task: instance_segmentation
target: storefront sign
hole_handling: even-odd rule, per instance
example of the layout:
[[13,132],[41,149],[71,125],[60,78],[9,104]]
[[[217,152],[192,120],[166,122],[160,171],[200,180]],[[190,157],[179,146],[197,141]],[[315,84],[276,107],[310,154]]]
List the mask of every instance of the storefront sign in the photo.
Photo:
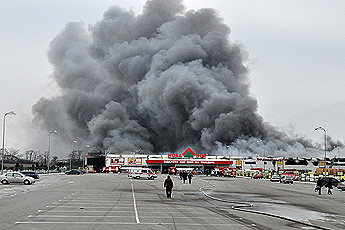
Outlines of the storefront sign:
[[283,160],[279,160],[278,162],[277,160],[277,171],[282,170],[280,169],[284,169],[284,161]]
[[182,153],[170,153],[168,154],[168,158],[193,158],[204,159],[206,158],[206,154],[197,154],[189,147]]
[[325,168],[325,161],[319,161],[319,167],[321,168]]
[[286,159],[284,158],[269,158],[261,157],[257,157],[257,161],[286,161]]
[[128,158],[128,165],[141,165],[142,163],[142,158]]
[[233,164],[233,161],[228,161],[226,160],[222,161],[216,160],[218,161],[208,160],[201,160],[193,159],[187,160],[179,159],[173,160],[175,159],[171,159],[169,160],[146,160],[146,163],[151,164],[224,164],[228,165],[229,164]]
[[124,165],[125,163],[125,159],[122,157],[111,157],[110,160],[110,165]]

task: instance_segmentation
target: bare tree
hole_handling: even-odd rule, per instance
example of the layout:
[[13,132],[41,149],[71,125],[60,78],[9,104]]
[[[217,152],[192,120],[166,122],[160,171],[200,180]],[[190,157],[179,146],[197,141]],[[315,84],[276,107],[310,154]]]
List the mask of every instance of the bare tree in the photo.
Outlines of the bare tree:
[[57,156],[53,156],[51,160],[51,165],[57,165],[58,159],[58,157]]
[[10,148],[6,149],[5,150],[5,155],[19,157],[20,153],[20,151],[16,149]]
[[38,160],[38,156],[41,155],[40,151],[38,150],[27,150],[25,153],[25,155],[26,159],[32,161],[36,161]]

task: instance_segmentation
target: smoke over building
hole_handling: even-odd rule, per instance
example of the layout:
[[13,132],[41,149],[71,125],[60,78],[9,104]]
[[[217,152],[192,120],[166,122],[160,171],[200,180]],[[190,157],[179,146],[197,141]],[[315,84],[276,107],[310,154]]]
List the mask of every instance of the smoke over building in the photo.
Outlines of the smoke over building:
[[[224,146],[234,143],[241,146],[241,140],[269,140],[274,143],[277,149],[286,149],[292,140],[283,133],[266,124],[257,112],[257,100],[250,95],[250,83],[248,67],[245,65],[248,55],[240,45],[230,41],[230,29],[215,9],[186,10],[181,0],[148,0],[141,15],[136,15],[132,12],[118,7],[111,7],[105,12],[102,20],[87,28],[81,23],[71,22],[51,41],[48,53],[48,58],[54,69],[52,76],[60,88],[60,96],[39,99],[32,108],[35,123],[45,130],[59,130],[59,135],[68,142],[76,138],[87,142],[95,148],[106,149],[115,152],[138,150],[145,150],[154,152],[175,151],[192,145],[195,150],[210,150],[218,148],[220,143]],[[309,145],[308,141],[300,140],[301,145]]]

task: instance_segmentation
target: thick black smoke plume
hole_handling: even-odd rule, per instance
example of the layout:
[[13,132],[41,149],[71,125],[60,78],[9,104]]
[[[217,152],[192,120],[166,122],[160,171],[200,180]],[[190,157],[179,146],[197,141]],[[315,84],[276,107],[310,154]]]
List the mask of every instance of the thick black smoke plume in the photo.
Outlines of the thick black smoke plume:
[[108,149],[113,152],[119,152],[137,150],[145,150],[154,152],[175,151],[190,145],[196,149],[211,150],[221,143],[225,146],[242,139],[251,138],[285,140],[281,148],[286,148],[286,135],[265,124],[262,118],[257,112],[257,101],[249,93],[250,82],[248,69],[245,65],[247,54],[240,45],[229,41],[230,29],[214,9],[204,9],[186,12],[181,0],[148,0],[142,14],[137,16],[132,12],[114,6],[104,13],[103,19],[87,30],[82,23],[70,23],[51,41],[48,53],[48,58],[54,68],[53,78],[61,89],[61,95],[53,98],[42,98],[33,106],[34,122],[44,129],[51,130],[57,129],[67,142],[76,139],[88,141],[94,147]]

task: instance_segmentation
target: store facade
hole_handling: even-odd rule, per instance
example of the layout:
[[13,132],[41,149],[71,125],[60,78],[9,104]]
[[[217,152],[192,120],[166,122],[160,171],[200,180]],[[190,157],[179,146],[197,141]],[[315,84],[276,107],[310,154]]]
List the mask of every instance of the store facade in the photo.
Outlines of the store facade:
[[131,154],[127,155],[121,154],[107,154],[106,159],[106,167],[110,167],[110,171],[117,170],[121,168],[136,167],[148,167],[153,169],[162,173],[167,173],[169,168],[170,167],[174,167],[178,170],[196,170],[204,172],[207,169],[212,169],[216,167],[233,167],[233,161],[229,157],[211,156],[204,154],[195,153],[191,148],[187,148],[183,153],[170,153],[159,155],[151,155]]

